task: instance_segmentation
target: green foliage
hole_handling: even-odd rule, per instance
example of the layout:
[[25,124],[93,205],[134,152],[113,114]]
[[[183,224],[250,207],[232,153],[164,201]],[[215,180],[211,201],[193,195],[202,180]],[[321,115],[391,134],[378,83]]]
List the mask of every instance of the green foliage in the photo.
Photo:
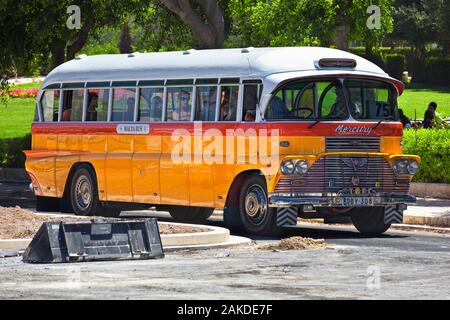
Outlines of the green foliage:
[[7,77],[5,76],[0,79],[0,104],[4,105],[6,108],[7,106],[10,98],[9,95],[10,86]]
[[414,182],[425,182],[450,183],[450,130],[442,129],[422,129],[418,130],[410,129],[404,131],[404,138],[403,136],[404,145],[403,150],[405,154],[411,154],[418,155],[422,158],[418,174],[414,177]]
[[402,54],[388,54],[384,56],[385,64],[385,70],[390,76],[395,78],[401,80],[403,76],[403,73],[406,69],[406,65],[405,56]]
[[435,85],[450,86],[450,58],[432,58],[428,59],[411,59],[408,66],[412,76],[412,83],[423,83]]
[[5,139],[0,139],[0,167],[15,168],[23,168],[25,163],[26,158],[22,150],[31,150],[31,134],[26,135],[21,137]]

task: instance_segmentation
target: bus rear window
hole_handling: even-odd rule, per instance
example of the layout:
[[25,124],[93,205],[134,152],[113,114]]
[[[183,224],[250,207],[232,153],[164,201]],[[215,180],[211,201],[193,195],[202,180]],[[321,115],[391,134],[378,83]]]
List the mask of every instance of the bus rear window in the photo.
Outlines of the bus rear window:
[[58,121],[59,111],[59,101],[60,91],[58,90],[47,90],[49,91],[45,91],[42,97],[41,102],[42,110],[45,122],[56,122]]

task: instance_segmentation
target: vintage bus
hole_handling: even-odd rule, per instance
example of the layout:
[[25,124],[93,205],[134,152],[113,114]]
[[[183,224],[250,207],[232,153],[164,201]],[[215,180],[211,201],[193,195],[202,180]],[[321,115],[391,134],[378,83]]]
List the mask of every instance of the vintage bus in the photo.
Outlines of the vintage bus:
[[283,227],[297,225],[297,217],[326,219],[349,217],[360,233],[382,234],[394,223],[401,223],[407,204],[416,201],[408,192],[410,183],[419,166],[419,156],[402,154],[402,126],[398,118],[397,98],[404,90],[404,85],[367,60],[352,54],[334,49],[311,47],[289,48],[253,48],[117,55],[81,56],[56,68],[47,76],[38,95],[35,120],[32,126],[32,150],[26,152],[26,169],[31,178],[38,210],[59,210],[87,216],[94,215],[118,216],[121,210],[152,206],[170,213],[177,220],[195,222],[207,219],[215,209],[223,209],[225,223],[231,228],[241,228],[253,234],[273,234]]

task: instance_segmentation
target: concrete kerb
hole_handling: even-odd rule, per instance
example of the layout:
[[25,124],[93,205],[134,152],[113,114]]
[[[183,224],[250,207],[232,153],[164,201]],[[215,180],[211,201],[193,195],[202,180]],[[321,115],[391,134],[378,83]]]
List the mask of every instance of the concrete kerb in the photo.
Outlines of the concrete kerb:
[[[173,234],[161,234],[161,239],[165,252],[171,252],[181,250],[194,250],[214,248],[227,247],[252,243],[250,239],[242,237],[230,236],[230,231],[224,228],[212,226],[198,225],[184,224],[176,223],[158,222],[159,224],[174,225],[208,229],[209,231],[195,233]],[[32,239],[5,239],[0,241],[0,250],[13,250],[22,251],[27,248]]]

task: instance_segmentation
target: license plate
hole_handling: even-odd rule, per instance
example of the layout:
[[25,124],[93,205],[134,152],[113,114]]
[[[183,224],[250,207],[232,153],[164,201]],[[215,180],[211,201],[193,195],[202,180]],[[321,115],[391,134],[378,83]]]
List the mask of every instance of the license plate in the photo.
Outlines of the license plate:
[[374,198],[372,197],[344,197],[343,200],[343,206],[373,206],[374,204]]

